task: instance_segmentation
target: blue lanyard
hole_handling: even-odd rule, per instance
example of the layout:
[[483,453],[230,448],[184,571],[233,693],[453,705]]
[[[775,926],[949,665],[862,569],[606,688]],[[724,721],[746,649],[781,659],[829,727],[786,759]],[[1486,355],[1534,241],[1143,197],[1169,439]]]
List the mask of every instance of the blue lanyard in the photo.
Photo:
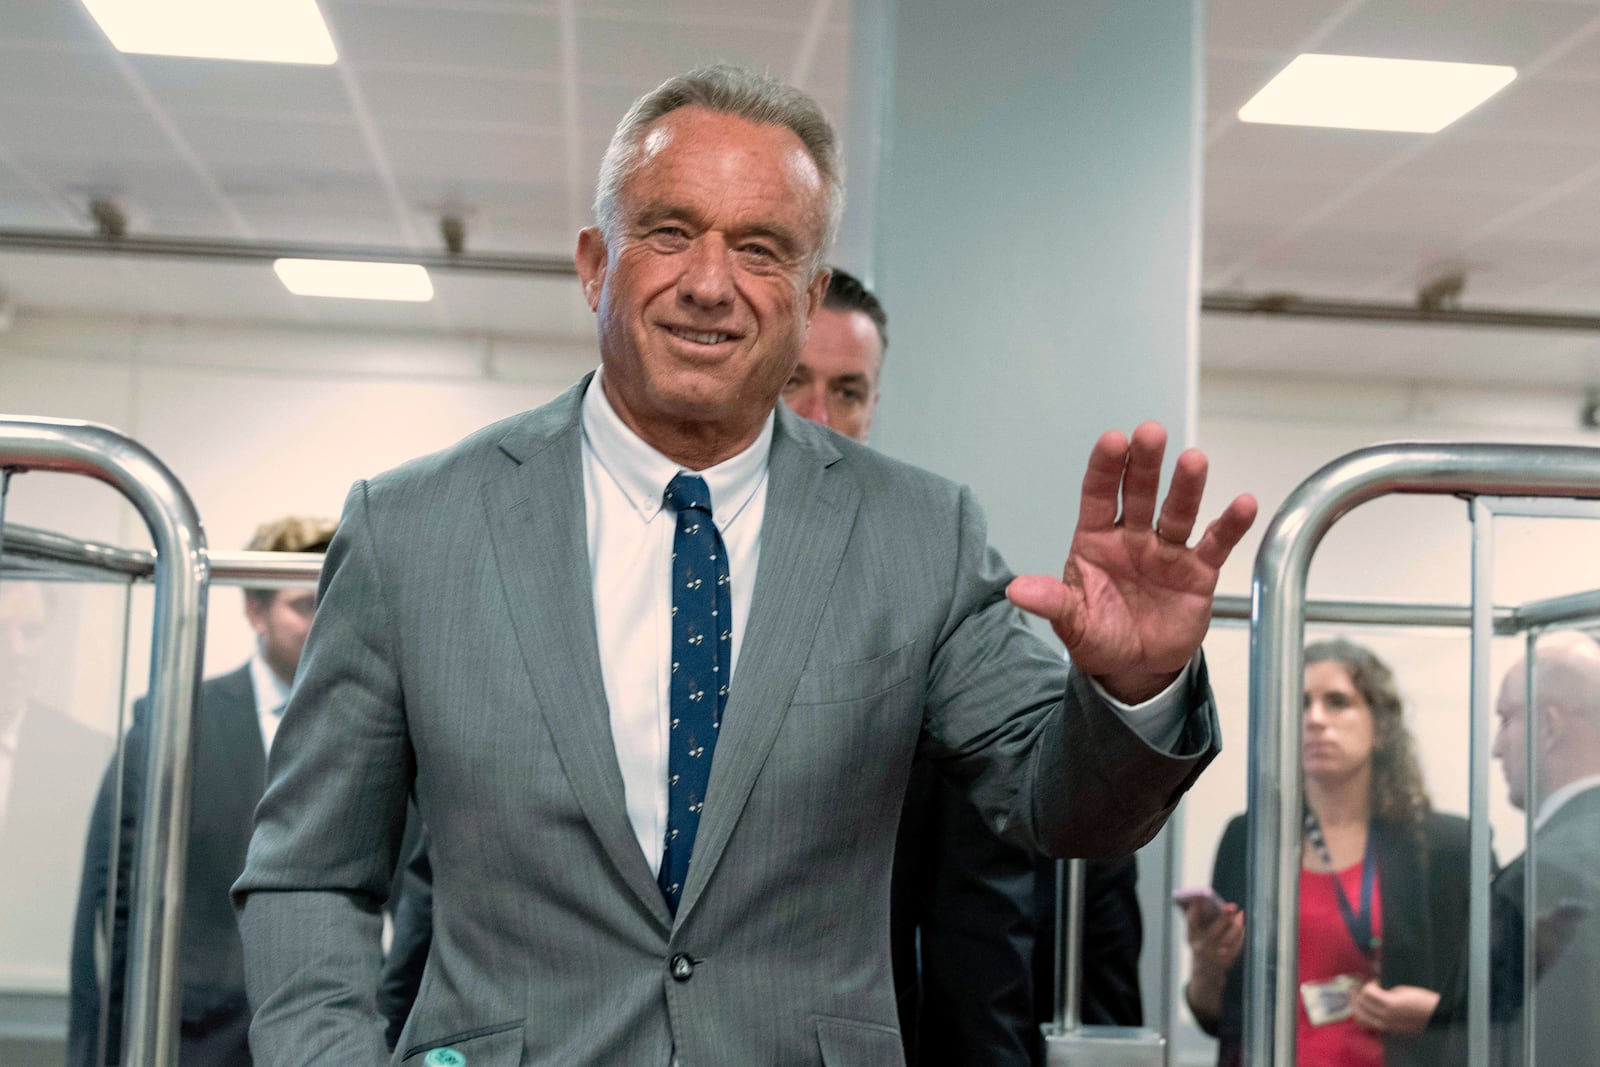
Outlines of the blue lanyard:
[[1372,902],[1376,873],[1374,837],[1370,826],[1362,865],[1360,911],[1353,911],[1341,879],[1333,867],[1331,855],[1315,814],[1307,806],[1304,823],[1306,832],[1319,857],[1332,874],[1336,898],[1347,929],[1356,947],[1376,968],[1382,939],[1374,934],[1372,927]]

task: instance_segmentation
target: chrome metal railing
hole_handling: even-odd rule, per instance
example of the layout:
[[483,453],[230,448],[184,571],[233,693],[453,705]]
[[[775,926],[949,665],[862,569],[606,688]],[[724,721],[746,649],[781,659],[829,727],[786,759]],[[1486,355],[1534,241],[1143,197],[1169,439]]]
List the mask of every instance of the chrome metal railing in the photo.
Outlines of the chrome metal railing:
[[[1600,499],[1600,449],[1559,446],[1403,443],[1360,449],[1327,465],[1299,485],[1269,524],[1255,563],[1252,598],[1249,769],[1251,792],[1247,891],[1255,904],[1246,951],[1244,1061],[1259,1067],[1294,1061],[1300,844],[1303,636],[1309,605],[1304,593],[1311,557],[1330,527],[1358,504],[1389,494],[1452,494],[1473,499],[1474,559],[1470,621],[1473,629],[1470,800],[1470,856],[1473,869],[1486,874],[1471,881],[1469,921],[1472,931],[1487,931],[1490,854],[1487,818],[1489,641],[1493,635],[1593,615],[1600,596],[1582,593],[1502,613],[1491,606],[1488,521],[1494,514],[1482,497]],[[1476,1067],[1487,1062],[1488,938],[1474,936],[1469,954],[1469,1062]]]
[[150,670],[150,727],[147,776],[134,869],[136,881],[128,957],[126,1018],[129,1067],[172,1067],[177,1061],[178,1022],[181,1005],[178,959],[189,807],[193,712],[202,670],[202,647],[209,569],[202,525],[190,497],[168,468],[143,446],[110,428],[85,422],[0,416],[0,466],[13,476],[27,471],[48,471],[90,477],[109,484],[133,504],[148,527],[155,549],[151,570],[155,588],[154,625]]

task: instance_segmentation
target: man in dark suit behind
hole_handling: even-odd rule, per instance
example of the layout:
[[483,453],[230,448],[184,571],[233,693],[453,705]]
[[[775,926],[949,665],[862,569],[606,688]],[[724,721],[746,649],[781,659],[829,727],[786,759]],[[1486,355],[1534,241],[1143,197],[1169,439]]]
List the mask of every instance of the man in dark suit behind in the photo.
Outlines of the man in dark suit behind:
[[[1499,727],[1494,744],[1513,806],[1523,810],[1531,802],[1537,804],[1534,843],[1534,908],[1533,1045],[1536,1064],[1581,1067],[1600,1066],[1600,645],[1586,633],[1562,632],[1540,638],[1534,651],[1533,694],[1537,712],[1532,733],[1534,782],[1527,780],[1528,709],[1525,661],[1519,661],[1505,676],[1496,705]],[[1491,1051],[1495,1067],[1526,1067],[1525,954],[1525,887],[1529,874],[1527,852],[1507,865],[1494,881],[1491,899]]]
[[[1054,863],[994,834],[968,798],[923,758],[913,764],[897,841],[891,885],[891,945],[895,986],[908,1064],[912,1067],[1024,1067],[1043,1060],[1042,1036],[1037,1024],[1052,1016]],[[784,402],[798,414],[865,444],[875,415],[888,339],[886,310],[873,292],[848,272],[835,268],[798,363],[783,391]],[[1142,1021],[1137,970],[1142,936],[1133,859],[1090,862],[1085,892],[1086,911],[1083,1018],[1088,1023],[1137,1025]],[[1048,912],[1040,913],[1039,900],[1048,901]]]
[[[243,868],[256,805],[265,781],[266,756],[288,696],[315,608],[313,589],[246,589],[245,613],[257,637],[257,649],[245,666],[202,683],[196,709],[191,818],[189,831],[180,965],[182,976],[180,1067],[249,1067],[249,1009],[245,994],[241,944],[229,896],[232,883]],[[116,907],[108,910],[106,897],[115,793],[115,762],[104,776],[89,828],[73,939],[67,1067],[94,1067],[121,1062],[125,954],[132,864],[144,787],[148,700],[140,698],[124,746]],[[247,546],[250,551],[324,552],[335,526],[330,520],[290,517],[261,526]],[[99,1023],[103,993],[108,1011],[103,1047]]]

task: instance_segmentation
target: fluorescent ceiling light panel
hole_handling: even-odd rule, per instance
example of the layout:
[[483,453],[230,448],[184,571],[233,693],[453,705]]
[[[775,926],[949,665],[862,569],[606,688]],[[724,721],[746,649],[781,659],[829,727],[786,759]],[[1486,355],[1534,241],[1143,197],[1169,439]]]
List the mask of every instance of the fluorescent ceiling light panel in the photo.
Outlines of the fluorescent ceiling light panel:
[[127,53],[253,61],[325,65],[335,63],[338,54],[315,0],[83,0],[87,9],[118,50]]
[[1297,57],[1239,110],[1238,117],[1245,122],[1425,133],[1437,132],[1485,101],[1516,78],[1514,67],[1307,53]]
[[274,261],[274,270],[288,290],[296,295],[356,299],[424,302],[432,300],[434,292],[428,273],[421,265],[372,262],[282,258]]

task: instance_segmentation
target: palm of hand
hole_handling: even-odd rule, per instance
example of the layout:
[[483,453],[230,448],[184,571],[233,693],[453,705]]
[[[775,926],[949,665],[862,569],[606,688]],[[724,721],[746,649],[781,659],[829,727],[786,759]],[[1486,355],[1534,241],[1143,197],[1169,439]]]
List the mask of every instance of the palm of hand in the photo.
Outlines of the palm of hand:
[[1132,530],[1120,526],[1107,530],[1077,532],[1061,580],[1076,595],[1077,611],[1050,622],[1076,665],[1090,675],[1107,675],[1123,670],[1128,663],[1142,663],[1150,672],[1173,673],[1184,668],[1209,628],[1212,596],[1217,580],[1217,569],[1205,565],[1193,552],[1164,542],[1150,530]]

